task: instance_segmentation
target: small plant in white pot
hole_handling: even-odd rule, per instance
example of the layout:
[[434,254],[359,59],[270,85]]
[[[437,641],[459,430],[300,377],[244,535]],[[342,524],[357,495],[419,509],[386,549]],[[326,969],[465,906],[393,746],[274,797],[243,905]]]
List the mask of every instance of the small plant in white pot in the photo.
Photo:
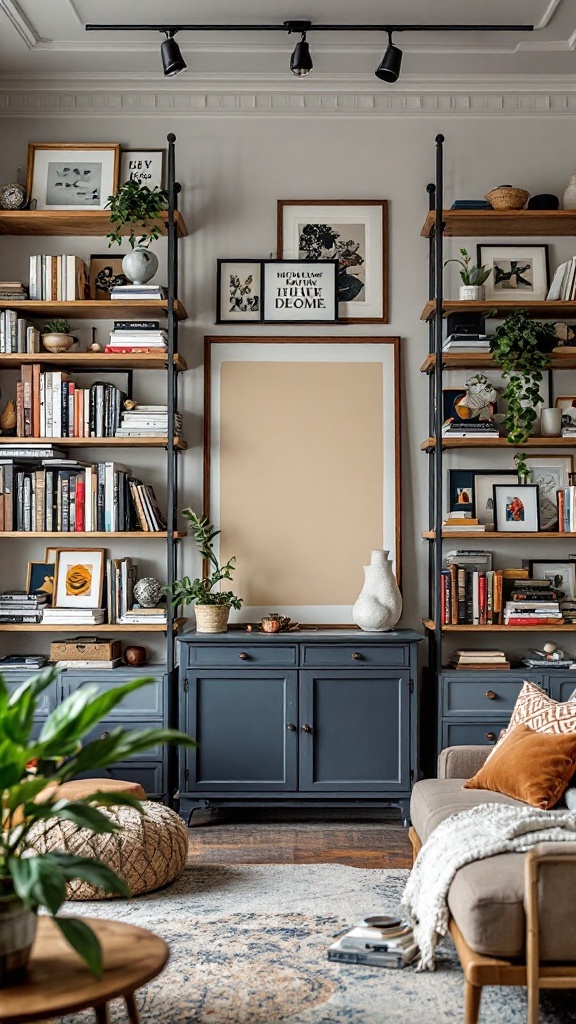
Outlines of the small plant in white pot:
[[71,328],[69,322],[63,319],[55,319],[45,324],[41,333],[42,337],[42,344],[47,351],[54,353],[61,353],[69,350],[75,343],[75,339],[70,333]]
[[120,187],[115,195],[109,197],[106,208],[110,210],[110,218],[113,228],[106,236],[109,240],[109,246],[122,243],[123,239],[122,228],[128,228],[128,240],[132,251],[123,257],[122,267],[125,274],[134,284],[142,284],[152,280],[158,268],[158,257],[149,250],[150,243],[159,238],[162,232],[158,222],[162,212],[167,209],[169,193],[156,187],[152,190],[136,181],[129,180]]
[[472,258],[467,252],[466,248],[460,248],[461,259],[450,259],[445,262],[444,266],[452,262],[458,263],[462,269],[459,272],[463,284],[460,286],[459,293],[460,300],[485,301],[485,290],[484,285],[492,270],[482,266],[472,265]]
[[196,626],[197,632],[208,633],[226,632],[230,609],[239,610],[243,600],[230,591],[220,590],[222,580],[231,580],[235,565],[235,556],[231,557],[225,565],[221,566],[214,550],[213,544],[220,531],[216,530],[207,517],[199,517],[189,508],[182,513],[188,521],[199,551],[205,563],[212,571],[210,575],[192,580],[188,576],[176,581],[165,590],[171,597],[174,606],[187,605],[195,602]]

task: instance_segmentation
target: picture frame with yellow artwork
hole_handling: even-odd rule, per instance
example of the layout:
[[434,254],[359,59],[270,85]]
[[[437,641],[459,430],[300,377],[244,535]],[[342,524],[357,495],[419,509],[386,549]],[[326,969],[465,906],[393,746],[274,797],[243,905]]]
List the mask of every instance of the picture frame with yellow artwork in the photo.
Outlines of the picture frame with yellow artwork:
[[57,551],[53,606],[63,608],[98,608],[102,606],[105,554],[105,549],[81,548],[62,548]]

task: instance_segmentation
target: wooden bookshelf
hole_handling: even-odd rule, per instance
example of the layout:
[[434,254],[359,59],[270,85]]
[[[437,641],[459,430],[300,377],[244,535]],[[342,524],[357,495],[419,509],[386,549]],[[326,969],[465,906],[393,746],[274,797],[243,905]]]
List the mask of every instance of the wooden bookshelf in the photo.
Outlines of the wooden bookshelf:
[[[81,623],[65,625],[45,624],[41,622],[37,624],[32,623],[0,624],[0,631],[9,632],[47,632],[51,633],[62,632],[102,632],[166,632],[166,624],[111,624],[107,623],[96,625],[88,625]],[[174,620],[174,629],[178,630],[187,620],[183,618]]]
[[[52,437],[41,438],[27,437],[8,437],[0,436],[0,445],[19,446],[35,444],[39,446],[51,445],[64,448],[77,447],[114,447],[118,448],[133,447],[146,447],[167,448],[167,437],[113,437],[99,438],[93,437],[76,438],[66,437],[62,438]],[[179,450],[184,450],[188,447],[185,440],[181,438],[175,438],[174,447]]]
[[[495,365],[491,352],[476,353],[472,352],[442,352],[442,366],[446,370],[491,369],[498,373],[499,368]],[[567,370],[576,368],[576,346],[572,347],[567,346],[552,350],[549,369]],[[419,370],[424,373],[429,373],[436,367],[436,358],[435,354],[429,354]]]
[[[576,445],[576,438],[568,437],[532,437],[523,444],[510,444],[505,437],[491,438],[457,438],[447,437],[442,439],[442,448],[505,448],[512,450],[519,448],[527,449],[534,448],[565,448],[574,449]],[[430,452],[434,450],[436,443],[435,438],[429,436],[420,446],[421,451]]]
[[[497,318],[502,318],[520,308],[525,309],[529,315],[536,318],[563,319],[576,317],[576,301],[519,301],[477,301],[445,300],[442,304],[442,312],[443,318],[452,313],[480,313],[486,316],[490,314]],[[424,307],[420,320],[429,321],[435,316],[436,300],[429,300]]]
[[[565,632],[576,631],[576,624],[550,625],[513,626],[507,625],[480,625],[462,624],[460,625],[442,625],[442,632],[504,632]],[[423,619],[423,625],[428,630],[434,630],[435,626],[433,620],[429,619]]]
[[[149,317],[166,317],[168,312],[168,299],[123,301],[109,300],[44,301],[26,299],[28,300],[0,301],[0,310],[7,309],[13,310],[27,318],[40,318],[48,320],[53,318],[103,320],[127,319],[131,320]],[[176,318],[181,321],[188,319],[188,313],[180,301],[176,300],[174,306]]]
[[[498,540],[502,539],[511,540],[519,540],[528,539],[532,540],[541,539],[549,540],[568,539],[576,540],[576,532],[543,531],[507,532],[485,531],[476,531],[463,529],[459,531],[442,532],[442,537],[446,539],[477,538],[475,539]],[[423,539],[430,540],[435,539],[436,535],[435,531],[424,531],[421,535]]]
[[[48,368],[66,368],[80,372],[90,372],[94,370],[141,370],[165,370],[168,364],[166,354],[152,352],[148,353],[108,353],[87,351],[89,352],[70,352],[55,354],[44,352],[33,354],[0,354],[0,370],[17,369],[24,365],[39,364]],[[174,357],[174,366],[180,373],[188,369],[185,359],[177,353]]]
[[[66,532],[60,531],[0,531],[0,540],[8,538],[22,540],[40,538],[51,538],[63,540],[102,538],[130,540],[155,539],[166,540],[168,535],[166,531],[94,531],[82,532],[70,531]],[[181,539],[187,536],[186,530],[182,532],[174,532],[173,539]]]
[[[99,236],[103,238],[112,228],[109,211],[105,210],[81,211],[28,211],[24,210],[10,211],[0,210],[0,234],[6,235],[53,236]],[[178,237],[184,237],[189,233],[181,213],[177,210],[174,216]],[[163,213],[155,222],[163,235],[167,235],[168,213]],[[130,227],[126,226],[119,231],[126,235],[130,233]]]
[[[525,236],[576,236],[576,211],[551,210],[511,210],[501,211],[491,210],[444,210],[442,214],[444,225],[444,235],[454,237],[483,237],[500,236],[504,237]],[[421,232],[422,236],[429,238],[435,227],[435,212],[431,211],[427,216]]]

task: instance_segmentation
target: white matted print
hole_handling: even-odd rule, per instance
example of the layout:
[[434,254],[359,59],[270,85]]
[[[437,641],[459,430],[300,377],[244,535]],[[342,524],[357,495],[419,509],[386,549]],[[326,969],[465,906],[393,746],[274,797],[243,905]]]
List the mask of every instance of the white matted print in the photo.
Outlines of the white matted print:
[[263,321],[268,322],[337,322],[338,311],[337,292],[338,260],[321,260],[314,262],[295,260],[263,261]]
[[572,601],[576,599],[576,563],[565,561],[530,560],[530,574],[532,578],[549,580],[554,588],[563,592],[561,601],[565,600]]
[[549,285],[549,269],[548,246],[544,244],[507,244],[495,245],[477,244],[477,264],[492,271],[485,283],[486,300],[538,301],[546,299]]
[[536,532],[540,530],[540,510],[538,485],[532,484],[519,485],[517,481],[512,484],[493,484],[494,506],[494,527],[496,532]]
[[53,603],[55,607],[66,608],[100,608],[102,600],[105,549],[57,549],[55,588]]
[[135,181],[140,185],[148,187],[152,191],[156,188],[163,189],[163,173],[165,150],[160,150],[142,151],[122,150],[120,162],[120,185],[130,181]]
[[217,282],[216,323],[235,324],[260,322],[262,318],[262,260],[239,259],[217,259]]
[[68,211],[73,210],[103,210],[110,195],[115,193],[118,183],[120,144],[42,144],[30,143],[28,149],[27,189],[29,198],[38,210]]

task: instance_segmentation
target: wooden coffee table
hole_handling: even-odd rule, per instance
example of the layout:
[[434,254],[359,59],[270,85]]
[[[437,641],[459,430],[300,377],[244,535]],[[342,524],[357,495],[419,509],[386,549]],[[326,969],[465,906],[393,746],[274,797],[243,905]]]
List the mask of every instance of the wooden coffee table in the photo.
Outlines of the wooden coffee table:
[[96,932],[103,948],[104,969],[101,980],[95,979],[84,963],[64,939],[60,931],[49,916],[41,916],[38,921],[38,930],[25,980],[20,984],[0,990],[0,1021],[4,1024],[20,1024],[53,1018],[93,1006],[98,1024],[109,1024],[108,1002],[116,998],[123,998],[126,1004],[130,1024],[139,1024],[139,1016],[134,995],[135,991],[147,983],[162,971],[168,959],[169,949],[164,940],[147,930],[127,924],[100,919],[82,918]]

